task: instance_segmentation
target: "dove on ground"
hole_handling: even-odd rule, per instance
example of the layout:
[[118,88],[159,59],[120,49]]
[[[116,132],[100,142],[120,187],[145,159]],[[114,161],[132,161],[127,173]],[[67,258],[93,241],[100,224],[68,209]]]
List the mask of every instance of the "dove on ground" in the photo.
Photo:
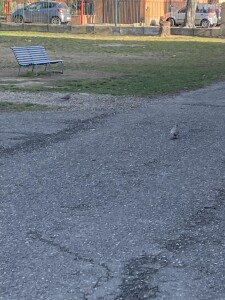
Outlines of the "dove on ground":
[[170,139],[177,139],[179,135],[179,129],[178,125],[173,125],[175,126],[171,129],[170,134]]
[[71,94],[68,94],[62,97],[60,98],[63,100],[70,100],[71,96]]

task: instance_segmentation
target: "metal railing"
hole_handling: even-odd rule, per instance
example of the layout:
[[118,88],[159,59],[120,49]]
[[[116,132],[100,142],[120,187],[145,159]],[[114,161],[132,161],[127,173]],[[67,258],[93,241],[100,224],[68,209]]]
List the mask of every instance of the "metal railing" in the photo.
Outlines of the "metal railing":
[[[73,25],[76,19],[76,24],[113,24],[117,25],[130,24],[139,24],[147,26],[152,25],[158,25],[159,23],[160,17],[173,12],[185,6],[186,4],[186,0],[113,0],[64,0],[70,9],[70,13],[72,17],[70,23]],[[11,14],[17,9],[26,7],[28,2],[24,0],[0,0],[0,14],[2,20],[11,21]],[[41,19],[43,23],[49,23],[48,19],[35,17],[32,22],[40,22]],[[201,3],[208,3],[208,0],[202,0]],[[42,14],[41,10],[35,15]],[[209,1],[215,3],[216,0]],[[32,0],[30,1],[34,2],[36,1]],[[82,18],[80,18],[82,13]]]

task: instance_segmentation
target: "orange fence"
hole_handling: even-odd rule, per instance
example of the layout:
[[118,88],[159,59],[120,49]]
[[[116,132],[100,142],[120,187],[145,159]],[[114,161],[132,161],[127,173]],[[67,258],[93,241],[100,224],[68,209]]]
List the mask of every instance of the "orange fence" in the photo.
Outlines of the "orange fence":
[[[69,6],[71,15],[72,15],[71,24],[89,24],[87,23],[96,24],[135,24],[139,23],[147,26],[152,25],[158,25],[160,17],[174,10],[176,10],[186,5],[186,0],[62,0]],[[0,15],[5,17],[10,14],[18,8],[24,7],[28,4],[27,0],[0,0]],[[209,1],[205,0],[199,0],[199,2],[206,3],[215,3],[220,0],[213,0]],[[35,0],[30,0],[30,2],[35,2]]]

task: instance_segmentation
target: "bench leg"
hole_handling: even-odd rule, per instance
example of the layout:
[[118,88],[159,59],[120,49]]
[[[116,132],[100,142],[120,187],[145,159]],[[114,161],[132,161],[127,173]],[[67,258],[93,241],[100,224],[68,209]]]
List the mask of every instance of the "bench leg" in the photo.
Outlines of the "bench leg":
[[51,76],[52,73],[51,64],[48,64],[45,66],[49,68],[49,72]]
[[18,76],[20,74],[21,66],[19,64]]
[[33,73],[35,69],[35,76],[38,76],[37,67],[37,65],[32,65],[32,73]]

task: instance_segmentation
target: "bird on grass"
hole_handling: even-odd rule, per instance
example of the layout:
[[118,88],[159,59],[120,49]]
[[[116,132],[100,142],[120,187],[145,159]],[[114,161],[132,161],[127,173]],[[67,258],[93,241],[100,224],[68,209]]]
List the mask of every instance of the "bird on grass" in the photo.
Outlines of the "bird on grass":
[[71,96],[71,94],[68,94],[66,95],[62,97],[61,96],[61,100],[66,100],[66,101],[70,100]]
[[178,125],[173,125],[175,126],[171,129],[170,134],[170,139],[177,139],[179,135],[179,129]]

